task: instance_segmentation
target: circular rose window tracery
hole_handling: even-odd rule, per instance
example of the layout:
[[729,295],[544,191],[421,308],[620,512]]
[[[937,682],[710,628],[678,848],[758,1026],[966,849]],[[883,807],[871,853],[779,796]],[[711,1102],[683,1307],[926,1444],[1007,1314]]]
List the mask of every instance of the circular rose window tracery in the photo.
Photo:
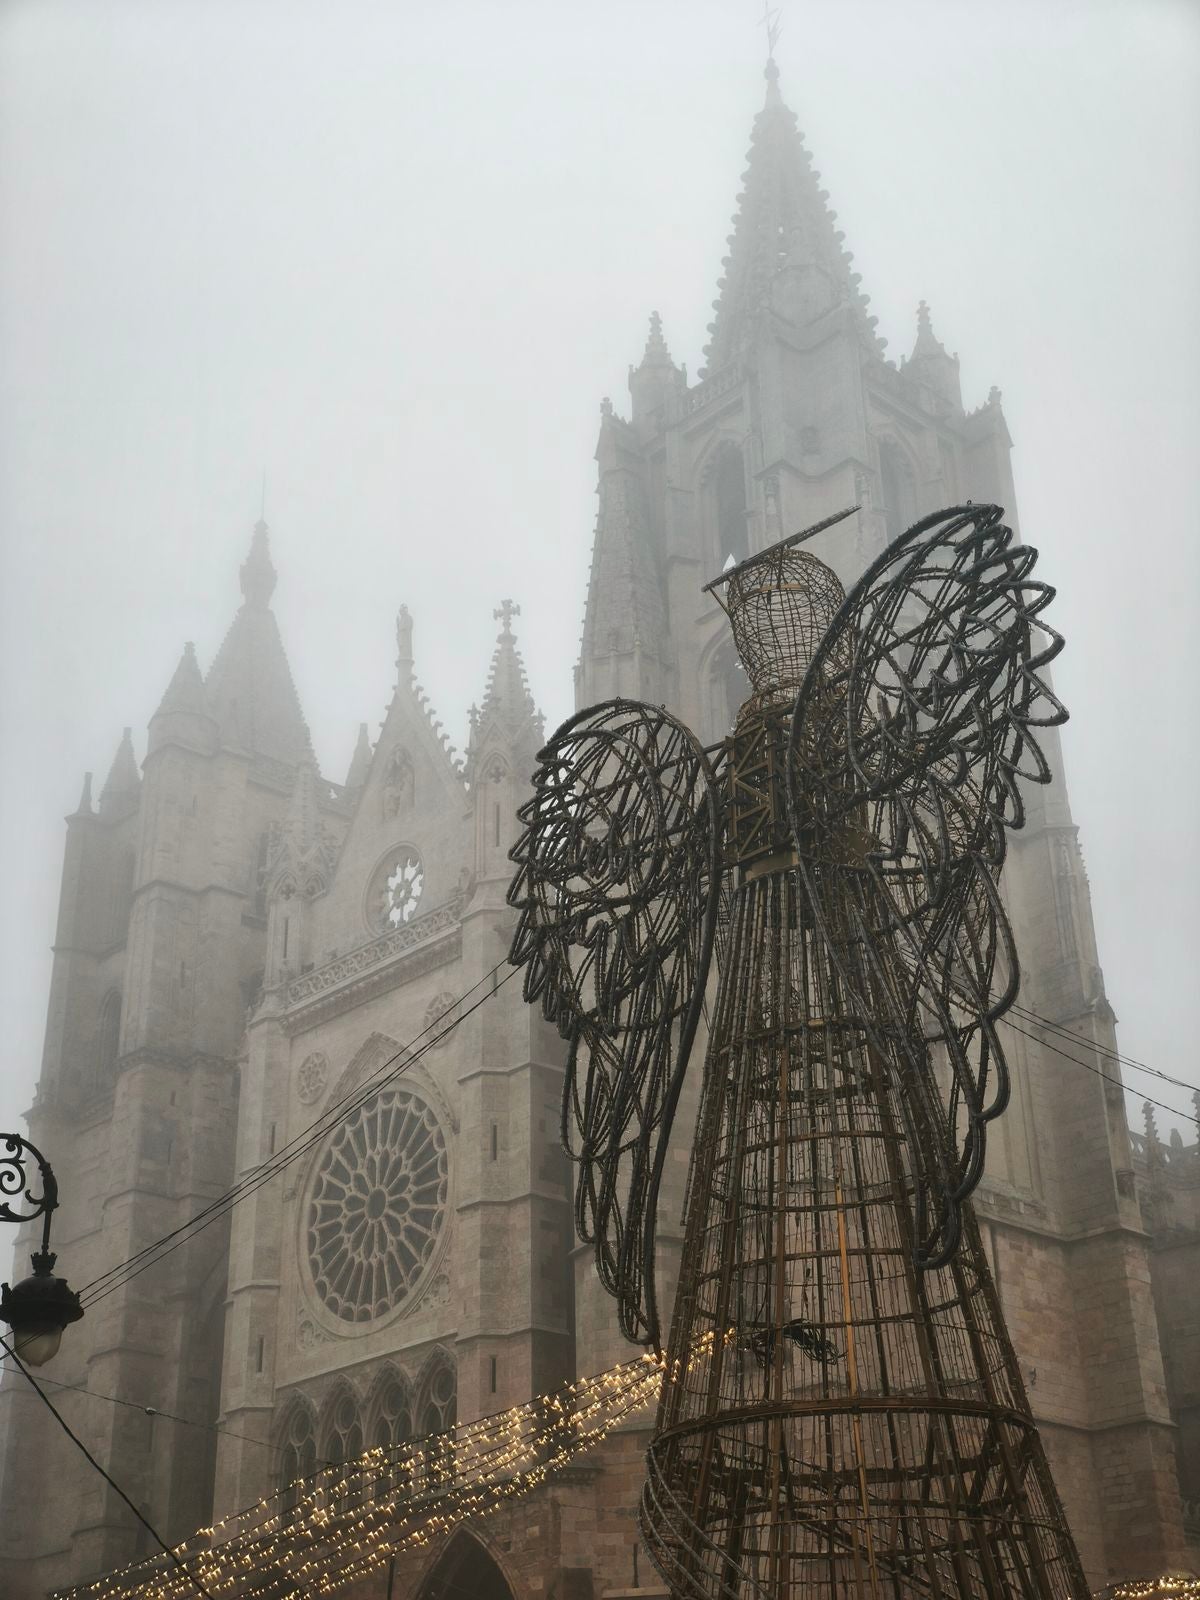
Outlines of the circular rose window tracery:
[[430,1260],[444,1224],[448,1188],[446,1144],[438,1121],[431,1108],[404,1089],[383,1090],[342,1122],[321,1155],[309,1205],[307,1239],[310,1270],[317,1293],[333,1314],[345,1322],[367,1322],[398,1308],[411,1295]]
[[380,897],[382,926],[386,930],[403,926],[415,915],[422,894],[424,874],[420,856],[415,850],[407,849],[400,852],[383,870]]

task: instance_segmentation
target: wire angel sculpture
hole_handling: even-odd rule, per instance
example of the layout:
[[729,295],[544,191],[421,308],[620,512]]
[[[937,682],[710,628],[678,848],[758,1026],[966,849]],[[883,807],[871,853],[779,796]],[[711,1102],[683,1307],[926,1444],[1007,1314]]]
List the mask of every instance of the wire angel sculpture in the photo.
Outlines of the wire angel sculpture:
[[726,611],[752,690],[728,738],[707,750],[664,708],[616,699],[571,717],[543,749],[517,846],[510,902],[521,913],[510,957],[568,1043],[563,1139],[577,1166],[576,1223],[630,1338],[662,1348],[654,1275],[657,1210],[666,1151],[715,956],[717,974],[685,1209],[684,1244],[641,1512],[642,1534],[673,1596],[702,1600],[1086,1596],[1086,1584],[1029,1408],[968,1198],[982,1174],[987,1124],[1005,1109],[1010,1084],[995,1024],[1017,995],[1018,961],[998,887],[1008,830],[1023,825],[1022,785],[1051,779],[1035,733],[1067,717],[1041,673],[1063,642],[1041,619],[1054,591],[1031,577],[1037,552],[1016,543],[997,506],[964,506],[919,521],[876,560],[847,596],[832,569],[798,546],[835,517],[730,569],[709,585]]

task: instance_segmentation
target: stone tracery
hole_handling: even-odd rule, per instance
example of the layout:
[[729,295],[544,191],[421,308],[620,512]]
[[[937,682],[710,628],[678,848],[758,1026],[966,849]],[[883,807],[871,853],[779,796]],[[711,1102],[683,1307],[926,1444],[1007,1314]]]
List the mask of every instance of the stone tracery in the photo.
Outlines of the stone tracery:
[[440,1123],[432,1109],[404,1088],[382,1090],[340,1123],[321,1156],[310,1202],[306,1239],[310,1271],[318,1296],[335,1316],[348,1323],[364,1323],[392,1311],[411,1297],[432,1256],[444,1225],[448,1187],[448,1158]]

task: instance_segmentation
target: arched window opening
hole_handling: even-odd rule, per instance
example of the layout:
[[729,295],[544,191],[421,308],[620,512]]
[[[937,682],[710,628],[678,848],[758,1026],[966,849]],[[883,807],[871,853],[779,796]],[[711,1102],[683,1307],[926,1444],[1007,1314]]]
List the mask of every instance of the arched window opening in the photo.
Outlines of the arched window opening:
[[439,1362],[427,1381],[421,1405],[418,1433],[423,1437],[447,1431],[456,1424],[456,1385],[454,1371],[447,1362]]
[[513,1600],[513,1591],[495,1560],[479,1541],[464,1530],[455,1535],[430,1572],[418,1592],[420,1600],[456,1600],[459,1595],[470,1595],[476,1600]]
[[325,1501],[333,1511],[352,1509],[362,1501],[364,1485],[360,1459],[365,1449],[362,1424],[357,1403],[352,1393],[344,1389],[336,1393],[328,1407],[322,1430],[322,1461],[333,1468],[346,1467],[345,1472],[331,1474]]
[[407,1388],[399,1378],[393,1378],[386,1386],[380,1398],[372,1430],[372,1444],[386,1451],[394,1448],[410,1440],[413,1433],[411,1409]]
[[385,1384],[377,1402],[370,1430],[370,1445],[382,1452],[383,1460],[375,1476],[373,1491],[377,1499],[384,1497],[395,1488],[405,1490],[410,1480],[408,1462],[410,1452],[402,1448],[413,1440],[411,1401],[407,1385],[397,1376],[391,1376]]
[[293,1405],[281,1431],[278,1478],[280,1488],[284,1495],[284,1510],[291,1510],[297,1506],[303,1491],[299,1480],[310,1478],[315,1471],[316,1459],[315,1429],[312,1414],[306,1406],[298,1402]]
[[322,1454],[326,1463],[337,1466],[353,1460],[363,1453],[364,1447],[363,1433],[357,1405],[352,1394],[344,1390],[336,1395],[328,1411],[322,1433]]
[[749,549],[744,465],[741,452],[732,446],[723,449],[716,463],[712,487],[718,543],[718,556],[721,567],[739,563],[749,557]]
[[912,470],[900,447],[888,440],[882,440],[879,445],[881,484],[884,512],[889,539],[898,538],[917,518],[916,490]]
[[417,1433],[425,1442],[425,1478],[429,1489],[436,1490],[445,1486],[454,1476],[454,1441],[450,1433],[456,1423],[456,1375],[448,1360],[438,1360],[425,1382],[418,1417]]
[[103,1088],[110,1084],[115,1077],[119,1046],[121,1013],[121,997],[119,991],[113,989],[106,996],[102,1004],[97,1030],[94,1057],[93,1085],[97,1088]]

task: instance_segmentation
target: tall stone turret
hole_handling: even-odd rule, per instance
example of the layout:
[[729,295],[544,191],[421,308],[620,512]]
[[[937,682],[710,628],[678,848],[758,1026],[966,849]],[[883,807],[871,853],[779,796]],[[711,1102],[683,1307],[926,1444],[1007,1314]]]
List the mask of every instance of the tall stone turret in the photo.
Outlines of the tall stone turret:
[[[246,1003],[264,967],[266,926],[258,906],[264,839],[287,812],[312,750],[269,602],[275,579],[261,523],[241,571],[243,602],[205,684],[192,645],[187,645],[151,720],[143,775],[127,728],[94,812],[88,800],[69,819],[46,1053],[30,1131],[61,1173],[71,1173],[55,1228],[55,1248],[73,1284],[96,1283],[98,1294],[56,1362],[57,1380],[136,1400],[137,1407],[93,1406],[76,1418],[90,1447],[165,1536],[177,1538],[210,1515],[215,1434],[169,1422],[155,1411],[215,1423],[226,1300],[226,1227],[220,1221],[183,1240],[147,1273],[103,1276],[204,1209],[233,1179],[238,1065]],[[14,1577],[33,1592],[118,1565],[144,1548],[126,1508],[77,1454],[42,1435],[21,1396],[6,1386],[0,1394],[11,1471],[6,1471],[2,1555]]]
[[[724,734],[747,690],[723,617],[700,588],[724,566],[851,503],[862,507],[857,518],[815,538],[812,548],[850,585],[884,545],[925,513],[968,500],[999,502],[1017,527],[1008,431],[997,388],[971,412],[962,405],[958,363],[936,336],[923,301],[912,355],[898,366],[890,362],[832,209],[770,62],[765,105],[755,123],[699,384],[679,389],[639,375],[630,424],[605,409],[598,452],[600,503],[577,680],[579,706],[619,693],[666,703],[707,741]],[[1028,825],[1012,841],[1005,885],[1020,943],[1025,1011],[1004,1034],[1015,1080],[1012,1106],[990,1132],[988,1172],[977,1203],[1011,1330],[1031,1384],[1031,1398],[1079,1544],[1097,1586],[1114,1576],[1152,1575],[1184,1561],[1173,1436],[1121,1091],[1055,1051],[1112,1063],[1115,1037],[1096,950],[1087,885],[1054,730],[1045,730],[1056,782],[1030,795]],[[591,1371],[621,1350],[601,1301],[578,1283],[580,1363]],[[685,1088],[671,1169],[664,1183],[660,1240],[668,1257],[683,1182],[693,1080]],[[1054,529],[1039,537],[1046,574],[1054,576]],[[650,374],[667,371],[654,338]]]
[[507,853],[515,839],[517,804],[526,796],[537,753],[544,739],[544,722],[533,703],[511,625],[521,608],[506,599],[494,614],[502,623],[482,701],[474,711],[465,772],[471,789],[474,817],[476,899],[485,894],[501,906],[513,869]]

